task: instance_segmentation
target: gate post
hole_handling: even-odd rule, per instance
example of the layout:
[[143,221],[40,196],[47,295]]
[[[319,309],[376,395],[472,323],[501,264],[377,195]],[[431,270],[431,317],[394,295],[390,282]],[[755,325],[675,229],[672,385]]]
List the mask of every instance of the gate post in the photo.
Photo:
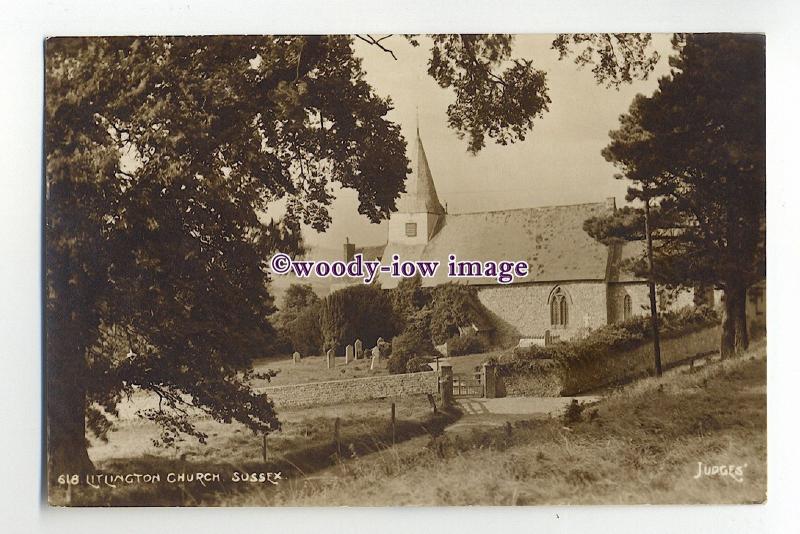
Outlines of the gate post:
[[453,373],[452,366],[448,364],[443,364],[440,366],[439,383],[439,390],[441,397],[442,407],[450,407],[453,403]]
[[496,365],[493,363],[487,362],[482,365],[481,381],[483,386],[483,397],[488,398],[497,398],[497,388]]

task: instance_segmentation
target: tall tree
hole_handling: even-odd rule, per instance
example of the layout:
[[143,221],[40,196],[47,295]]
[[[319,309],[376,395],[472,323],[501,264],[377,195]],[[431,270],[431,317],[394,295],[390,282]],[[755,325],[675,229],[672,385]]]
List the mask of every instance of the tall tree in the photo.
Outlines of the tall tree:
[[[724,290],[724,314],[720,352],[725,356],[748,347],[748,337],[745,313],[747,287],[765,277],[766,201],[765,137],[765,53],[763,36],[734,34],[692,34],[672,39],[676,54],[670,58],[672,73],[660,80],[658,89],[651,97],[637,96],[628,113],[620,118],[620,129],[610,133],[611,141],[602,154],[621,169],[623,176],[633,182],[627,193],[630,201],[650,199],[654,206],[656,274],[663,283],[714,285]],[[643,225],[640,211],[629,209],[602,220],[588,220],[586,227],[596,238],[641,239]]]
[[[47,41],[45,77],[46,223],[46,398],[50,473],[87,471],[93,468],[86,449],[86,426],[103,437],[120,400],[140,387],[159,396],[159,408],[145,413],[163,427],[161,442],[170,443],[183,433],[206,439],[191,423],[187,410],[190,405],[221,421],[238,420],[259,433],[280,427],[270,400],[250,390],[251,358],[275,336],[266,318],[273,310],[265,261],[274,251],[301,252],[300,223],[322,231],[329,225],[330,183],[358,191],[359,211],[374,222],[388,217],[402,188],[408,165],[400,128],[386,119],[392,102],[375,94],[367,82],[349,36],[58,38]],[[514,67],[503,85],[503,99],[473,83],[457,82],[458,77],[506,77],[493,71],[509,56],[508,37],[472,36],[454,49],[436,43],[437,62],[454,66],[436,75],[440,81],[452,75],[458,99],[475,92],[471,101],[483,113],[479,124],[467,128],[474,150],[481,146],[483,133],[506,141],[521,137],[521,130],[501,115],[506,106],[515,106],[523,123],[544,110],[545,99],[513,91],[513,87],[545,89],[543,75],[527,67]]]
[[[159,409],[144,413],[163,428],[161,442],[172,443],[182,433],[205,439],[192,425],[186,409],[194,407],[221,421],[240,421],[256,432],[268,432],[280,427],[271,401],[250,389],[251,359],[275,337],[266,317],[274,312],[265,261],[274,251],[301,252],[301,222],[321,231],[330,224],[331,183],[358,191],[359,212],[375,223],[389,217],[409,167],[399,126],[386,119],[392,101],[377,95],[366,81],[350,36],[183,37],[61,38],[47,40],[45,73],[46,235],[46,397],[49,470],[77,473],[94,469],[87,453],[86,426],[102,438],[119,401],[140,388],[160,397]],[[528,60],[512,58],[512,36],[504,35],[431,36],[430,76],[455,93],[455,103],[448,108],[448,122],[476,153],[489,138],[503,144],[523,139],[549,104],[545,75]],[[382,38],[358,37],[385,50]],[[407,36],[413,45],[420,45],[417,37]]]

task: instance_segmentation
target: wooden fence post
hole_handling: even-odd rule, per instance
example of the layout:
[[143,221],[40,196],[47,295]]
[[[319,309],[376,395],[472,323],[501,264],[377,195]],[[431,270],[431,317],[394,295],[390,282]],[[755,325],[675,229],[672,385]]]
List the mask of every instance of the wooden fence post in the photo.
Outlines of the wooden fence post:
[[395,413],[395,404],[393,401],[391,404],[391,420],[392,440],[392,444],[394,447],[395,443],[395,418],[396,420]]
[[341,456],[340,439],[340,419],[338,416],[335,420],[334,435],[334,439],[338,455]]
[[448,365],[442,365],[440,368],[440,393],[443,407],[448,407],[452,405],[453,401],[453,373],[452,366]]

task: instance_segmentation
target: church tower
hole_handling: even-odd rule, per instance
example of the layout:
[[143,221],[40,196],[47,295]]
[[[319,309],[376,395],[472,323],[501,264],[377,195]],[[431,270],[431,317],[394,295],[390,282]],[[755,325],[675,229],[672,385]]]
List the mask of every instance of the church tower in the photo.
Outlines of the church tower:
[[406,179],[406,192],[401,195],[397,202],[398,211],[392,214],[389,221],[388,242],[405,245],[426,245],[443,224],[446,212],[439,201],[422,142],[417,127],[416,138],[416,155],[412,174]]

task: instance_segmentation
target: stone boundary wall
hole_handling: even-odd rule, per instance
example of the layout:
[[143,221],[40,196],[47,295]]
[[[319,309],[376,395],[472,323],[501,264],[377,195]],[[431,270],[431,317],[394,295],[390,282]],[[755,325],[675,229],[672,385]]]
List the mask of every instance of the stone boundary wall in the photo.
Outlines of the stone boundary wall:
[[[509,396],[567,396],[582,393],[654,374],[654,358],[653,343],[650,341],[640,346],[629,350],[606,355],[598,355],[597,359],[570,368],[566,368],[552,360],[546,359],[538,361],[531,369],[525,372],[501,372],[504,393]],[[662,365],[664,369],[676,366],[697,356],[717,352],[719,347],[720,326],[714,326],[676,337],[661,339],[661,348]]]
[[330,405],[375,399],[413,395],[438,393],[438,371],[356,378],[344,380],[319,382],[258,388],[257,392],[267,394],[277,407],[291,408],[324,405]]

